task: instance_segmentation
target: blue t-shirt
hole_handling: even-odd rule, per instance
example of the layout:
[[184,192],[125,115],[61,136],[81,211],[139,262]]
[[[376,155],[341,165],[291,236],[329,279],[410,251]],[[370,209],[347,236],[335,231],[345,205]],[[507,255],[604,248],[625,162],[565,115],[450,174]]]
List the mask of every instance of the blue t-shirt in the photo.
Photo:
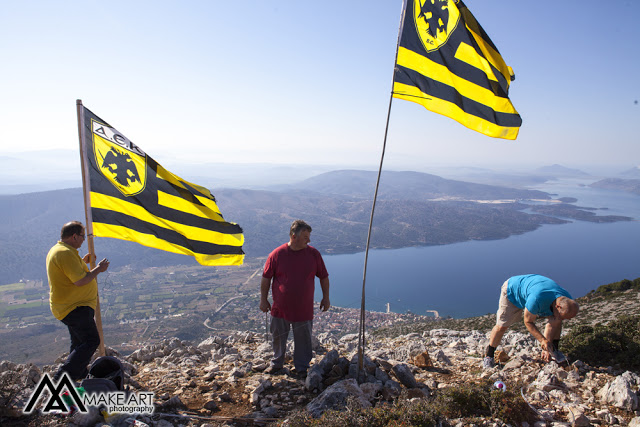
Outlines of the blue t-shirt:
[[571,295],[552,280],[546,277],[534,274],[511,277],[508,281],[507,294],[508,300],[513,303],[516,307],[527,310],[536,316],[545,317],[553,315],[551,305],[558,297],[564,296],[572,299]]

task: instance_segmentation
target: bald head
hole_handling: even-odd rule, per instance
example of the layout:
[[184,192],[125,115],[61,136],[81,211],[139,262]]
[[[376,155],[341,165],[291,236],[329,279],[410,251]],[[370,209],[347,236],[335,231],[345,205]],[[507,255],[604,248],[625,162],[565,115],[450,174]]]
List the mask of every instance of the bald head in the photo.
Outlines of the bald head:
[[570,319],[574,317],[578,314],[579,310],[579,304],[575,301],[567,297],[562,296],[556,299],[556,307],[558,312],[564,321],[565,320]]

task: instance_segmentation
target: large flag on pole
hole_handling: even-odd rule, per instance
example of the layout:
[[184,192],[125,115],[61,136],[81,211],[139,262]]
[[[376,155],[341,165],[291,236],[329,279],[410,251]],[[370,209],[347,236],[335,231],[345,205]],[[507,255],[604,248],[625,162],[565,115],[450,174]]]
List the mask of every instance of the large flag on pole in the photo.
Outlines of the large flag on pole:
[[495,46],[471,13],[461,0],[405,0],[405,5],[394,76],[393,97],[418,103],[433,112],[447,116],[469,128],[489,136],[508,139],[516,139],[522,121],[508,97],[509,84],[514,78],[513,71],[508,67]]
[[94,236],[109,237],[132,241],[157,249],[193,256],[201,265],[242,265],[244,254],[242,247],[244,240],[241,227],[237,224],[226,222],[218,209],[215,198],[206,188],[187,182],[164,168],[117,130],[82,106],[81,137],[86,158],[88,181],[84,185],[89,187],[91,212]]

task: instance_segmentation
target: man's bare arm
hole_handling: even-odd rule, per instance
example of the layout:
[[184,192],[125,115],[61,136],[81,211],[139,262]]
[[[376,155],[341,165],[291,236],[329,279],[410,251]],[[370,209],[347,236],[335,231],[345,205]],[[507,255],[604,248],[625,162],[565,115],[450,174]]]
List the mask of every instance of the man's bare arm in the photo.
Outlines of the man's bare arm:
[[271,305],[268,300],[269,291],[271,286],[271,279],[262,277],[260,291],[261,291],[260,306],[260,311],[267,312],[271,310]]
[[105,258],[99,262],[97,266],[95,267],[89,272],[81,279],[75,282],[74,281],[74,285],[79,287],[84,286],[92,282],[98,275],[98,274],[107,270],[109,266],[109,261]]
[[328,277],[325,278],[321,279],[320,278],[320,283],[323,295],[323,297],[320,304],[320,309],[323,311],[327,311],[330,307],[329,290],[330,286]]
[[549,353],[553,352],[553,346],[552,342],[547,339],[538,329],[535,324],[535,321],[538,317],[530,312],[525,308],[524,313],[524,323],[527,329],[536,340],[539,341],[543,350],[543,358],[547,361],[549,357]]

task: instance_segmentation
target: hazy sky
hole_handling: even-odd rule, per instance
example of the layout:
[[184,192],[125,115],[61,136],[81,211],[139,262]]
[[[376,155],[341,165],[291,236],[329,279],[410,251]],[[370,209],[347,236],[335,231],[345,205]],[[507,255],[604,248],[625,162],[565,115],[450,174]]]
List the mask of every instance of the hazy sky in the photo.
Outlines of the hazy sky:
[[[355,164],[377,168],[383,140],[402,0],[347,1],[190,1],[30,1],[0,0],[0,152],[57,148],[78,149],[76,98],[160,162],[178,159],[197,161]],[[566,165],[597,164],[631,166],[640,164],[640,0],[588,0],[548,1],[466,0],[468,6],[517,75],[509,94],[524,121],[517,141],[493,139],[474,132],[445,117],[430,112],[415,103],[393,100],[385,166],[409,168],[424,164],[562,164]]]

